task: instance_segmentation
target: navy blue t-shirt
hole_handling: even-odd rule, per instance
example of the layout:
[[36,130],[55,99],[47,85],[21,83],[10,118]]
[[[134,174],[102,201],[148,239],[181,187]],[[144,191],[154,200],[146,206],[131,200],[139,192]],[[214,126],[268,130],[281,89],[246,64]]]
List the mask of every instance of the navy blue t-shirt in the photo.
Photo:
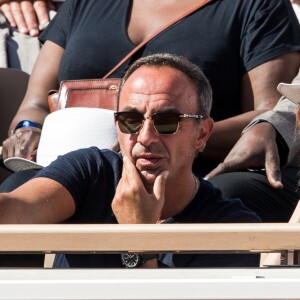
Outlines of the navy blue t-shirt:
[[[300,27],[289,0],[215,0],[165,31],[151,41],[144,47],[135,56],[116,71],[111,77],[121,77],[128,66],[132,61],[142,56],[160,52],[166,52],[184,56],[202,68],[211,83],[213,91],[213,101],[212,116],[216,122],[242,113],[240,97],[241,91],[240,87],[241,79],[244,74],[257,66],[286,53],[300,50]],[[59,81],[71,79],[101,78],[135,47],[133,43],[129,38],[127,31],[128,18],[131,7],[131,0],[67,0],[55,18],[40,37],[41,41],[49,40],[59,45],[65,49],[59,70]]]
[[[90,148],[78,150],[61,156],[49,166],[40,171],[36,176],[50,178],[62,184],[72,195],[76,205],[76,210],[74,214],[67,222],[72,223],[116,224],[117,222],[112,212],[111,205],[122,170],[122,157],[118,154],[109,150],[100,150],[94,146]],[[208,182],[200,178],[200,188],[191,203],[180,213],[172,217],[170,222],[183,223],[225,223],[260,222],[260,219],[251,211],[242,205],[240,200],[236,199],[232,200],[222,198],[221,192]],[[171,256],[171,264],[170,261],[170,255],[161,257],[161,266],[188,267],[212,267],[237,266],[241,267],[250,266],[258,266],[259,262],[259,255],[247,254],[241,254],[237,255],[229,254],[216,255],[193,254],[177,254]],[[85,254],[83,255],[70,255],[60,256],[55,266],[82,267],[122,267],[120,255],[95,255]]]

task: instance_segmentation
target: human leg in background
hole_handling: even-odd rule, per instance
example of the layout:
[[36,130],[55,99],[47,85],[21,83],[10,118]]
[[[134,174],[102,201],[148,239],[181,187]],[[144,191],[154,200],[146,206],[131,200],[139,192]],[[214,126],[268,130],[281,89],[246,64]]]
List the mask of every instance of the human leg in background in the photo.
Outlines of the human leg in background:
[[280,190],[272,188],[269,183],[265,174],[253,172],[232,172],[219,175],[209,180],[212,183],[221,190],[225,198],[240,198],[244,205],[252,210],[261,218],[263,222],[288,222],[292,214],[299,199],[298,182],[298,178],[299,168],[282,168],[282,181],[284,188]]

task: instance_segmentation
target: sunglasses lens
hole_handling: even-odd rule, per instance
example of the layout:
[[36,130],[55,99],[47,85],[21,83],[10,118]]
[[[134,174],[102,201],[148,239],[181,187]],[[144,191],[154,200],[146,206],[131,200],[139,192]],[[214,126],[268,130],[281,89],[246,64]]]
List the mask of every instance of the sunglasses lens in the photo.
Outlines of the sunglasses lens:
[[133,134],[137,133],[140,129],[142,125],[144,119],[142,114],[134,112],[123,112],[119,114],[118,113],[117,119],[119,127],[119,128],[122,133]]
[[159,113],[153,115],[153,119],[154,125],[157,131],[161,134],[173,134],[177,132],[178,126],[180,120],[178,114]]

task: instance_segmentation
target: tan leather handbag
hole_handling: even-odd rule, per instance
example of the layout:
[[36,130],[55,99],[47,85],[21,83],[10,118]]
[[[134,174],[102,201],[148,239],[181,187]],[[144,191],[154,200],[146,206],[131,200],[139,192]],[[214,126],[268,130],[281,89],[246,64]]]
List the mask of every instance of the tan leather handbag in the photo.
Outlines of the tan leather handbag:
[[117,110],[117,100],[119,84],[121,79],[117,78],[108,78],[106,79],[98,79],[76,80],[70,80],[62,81],[60,87],[59,91],[50,91],[48,95],[48,102],[50,113],[64,108],[71,107],[87,107],[102,108],[112,110]]

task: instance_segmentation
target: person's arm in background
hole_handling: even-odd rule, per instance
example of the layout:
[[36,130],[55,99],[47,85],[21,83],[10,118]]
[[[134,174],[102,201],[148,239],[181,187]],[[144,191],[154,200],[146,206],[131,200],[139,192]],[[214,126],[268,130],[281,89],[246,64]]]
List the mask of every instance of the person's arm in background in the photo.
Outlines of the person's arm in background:
[[[296,105],[286,98],[282,97],[274,109],[256,117],[246,128],[239,140],[221,164],[206,176],[206,180],[223,173],[245,170],[248,169],[258,169],[265,168],[269,183],[275,188],[282,188],[280,169],[280,163],[284,166],[284,162],[280,160],[278,145],[282,139],[289,150],[282,159],[286,161],[286,166],[299,167],[300,163],[298,154],[300,151],[300,139],[295,139],[295,130],[296,124],[295,115]],[[300,72],[293,81],[293,83],[300,83]]]
[[11,0],[0,0],[0,10],[9,22],[10,26],[15,27],[23,34],[28,34],[33,37],[38,36],[40,31],[46,27],[50,20],[49,15],[49,10],[55,10],[52,0],[34,0],[30,1],[26,0],[15,1]]
[[10,126],[8,134],[9,136],[3,143],[3,159],[14,156],[30,159],[34,156],[39,142],[41,131],[40,129],[33,127],[26,127],[18,129],[11,136],[11,133],[18,123],[23,120],[29,120],[38,124],[43,124],[45,117],[49,114],[48,99],[48,90],[58,89],[58,71],[60,63],[64,50],[63,48],[52,42],[46,41],[39,54],[29,81],[27,92],[19,109]]
[[231,118],[220,121],[215,123],[215,127],[212,135],[204,151],[205,152],[200,154],[204,157],[215,159],[217,157],[219,161],[223,161],[240,137],[243,129],[254,118],[258,115],[266,111],[273,109],[280,97],[280,95],[276,88],[279,82],[291,82],[292,80],[298,73],[300,64],[300,56],[298,52],[295,52],[284,55],[260,65],[247,73],[242,77],[242,101],[242,108],[245,113]]

